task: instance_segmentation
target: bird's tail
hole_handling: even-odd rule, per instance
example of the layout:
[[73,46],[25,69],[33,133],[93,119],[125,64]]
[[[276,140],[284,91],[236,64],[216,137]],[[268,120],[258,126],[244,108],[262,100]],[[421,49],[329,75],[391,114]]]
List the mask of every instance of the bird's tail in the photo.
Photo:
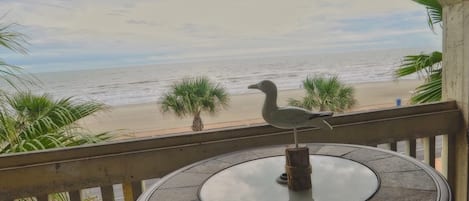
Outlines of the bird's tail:
[[321,131],[325,133],[332,134],[333,126],[329,124],[326,120],[322,119],[324,120],[322,120],[315,125],[315,127],[320,129]]
[[328,126],[327,127],[326,129],[329,129],[327,130],[332,131],[333,129],[332,125],[328,124],[330,123],[325,120],[323,120],[324,125]]
[[333,114],[333,112],[328,111],[326,112],[321,112],[319,113],[319,117],[331,117]]

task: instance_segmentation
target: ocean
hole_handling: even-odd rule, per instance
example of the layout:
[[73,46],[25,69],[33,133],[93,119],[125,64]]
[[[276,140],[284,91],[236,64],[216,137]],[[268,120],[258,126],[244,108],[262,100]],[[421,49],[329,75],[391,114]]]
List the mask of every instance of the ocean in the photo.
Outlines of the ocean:
[[[158,64],[152,65],[102,69],[39,73],[34,75],[42,82],[39,87],[34,87],[33,92],[38,93],[48,93],[57,98],[73,96],[83,100],[97,100],[112,106],[117,106],[121,105],[158,102],[162,94],[166,92],[173,83],[187,77],[204,75],[219,83],[226,88],[230,94],[240,94],[251,93],[255,91],[247,89],[248,85],[267,79],[274,81],[280,90],[297,89],[301,87],[302,80],[309,76],[317,74],[336,74],[343,82],[351,84],[356,83],[389,81],[394,80],[393,72],[401,63],[404,55],[420,53],[415,50],[381,50],[376,51],[344,53],[288,56],[236,59],[227,59],[215,61],[194,62],[188,63]],[[416,79],[414,75],[405,79]]]

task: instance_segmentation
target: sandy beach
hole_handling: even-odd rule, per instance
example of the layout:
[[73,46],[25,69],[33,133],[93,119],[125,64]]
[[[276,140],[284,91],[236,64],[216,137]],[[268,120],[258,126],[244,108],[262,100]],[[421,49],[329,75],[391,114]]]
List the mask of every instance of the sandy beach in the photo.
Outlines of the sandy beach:
[[[188,117],[181,119],[170,113],[162,114],[157,103],[140,104],[112,107],[107,111],[85,119],[80,124],[93,132],[112,131],[123,134],[127,137],[138,137],[149,136],[180,132],[189,131],[192,123],[192,117]],[[359,111],[390,107],[394,107],[396,98],[402,99],[402,105],[408,104],[411,93],[422,81],[416,80],[402,80],[400,81],[382,82],[355,84],[355,96],[358,102],[353,111]],[[229,104],[229,108],[222,110],[214,116],[207,114],[201,114],[205,125],[205,129],[254,124],[263,122],[261,115],[261,109],[264,99],[264,94],[254,89],[252,94],[233,95]],[[303,89],[294,90],[279,91],[278,104],[285,105],[288,98],[301,98],[305,93]]]

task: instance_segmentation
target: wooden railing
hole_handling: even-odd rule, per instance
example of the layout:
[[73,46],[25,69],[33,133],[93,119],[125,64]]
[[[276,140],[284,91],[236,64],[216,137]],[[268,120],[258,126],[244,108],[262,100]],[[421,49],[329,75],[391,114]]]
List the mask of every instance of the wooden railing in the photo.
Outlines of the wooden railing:
[[[267,125],[253,126],[214,130],[192,133],[183,133],[157,137],[146,138],[110,143],[44,151],[0,156],[0,201],[33,196],[40,201],[47,201],[47,194],[59,192],[70,192],[70,200],[75,201],[80,200],[80,189],[100,186],[103,200],[107,201],[114,200],[112,184],[123,184],[124,200],[135,200],[142,192],[141,180],[162,177],[169,173],[186,165],[214,156],[238,150],[270,145],[287,144],[293,142],[291,131],[278,129]],[[416,155],[416,142],[417,138],[424,138],[425,160],[434,167],[435,155],[435,136],[446,134],[447,143],[451,144],[454,137],[463,127],[462,117],[455,102],[440,103],[367,112],[338,115],[328,120],[334,128],[332,134],[315,129],[303,129],[299,131],[299,142],[321,142],[357,144],[374,146],[385,143],[394,143],[407,139],[406,147],[407,153],[412,156]],[[452,147],[448,145],[448,150],[443,157],[448,157],[448,163],[444,166],[449,183],[453,186],[454,176],[454,163],[456,155]],[[397,146],[391,145],[392,150]]]

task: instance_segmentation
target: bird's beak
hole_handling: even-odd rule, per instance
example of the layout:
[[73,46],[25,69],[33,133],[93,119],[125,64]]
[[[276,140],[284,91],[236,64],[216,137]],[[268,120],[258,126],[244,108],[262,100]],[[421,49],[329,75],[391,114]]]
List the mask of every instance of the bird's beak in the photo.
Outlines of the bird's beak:
[[253,85],[249,85],[248,88],[249,89],[259,89],[259,88],[258,84],[251,84]]

